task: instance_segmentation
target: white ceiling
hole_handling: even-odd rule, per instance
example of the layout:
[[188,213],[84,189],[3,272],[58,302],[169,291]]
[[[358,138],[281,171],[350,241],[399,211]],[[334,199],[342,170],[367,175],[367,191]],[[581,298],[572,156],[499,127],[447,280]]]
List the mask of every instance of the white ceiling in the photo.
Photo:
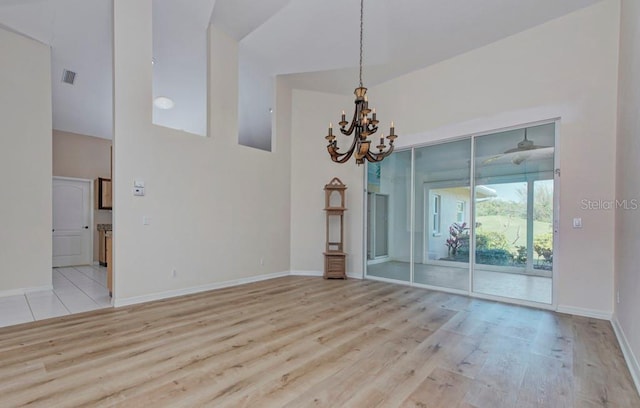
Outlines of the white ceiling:
[[[185,26],[204,23],[208,20],[241,42],[243,48],[258,56],[274,75],[287,74],[295,87],[349,94],[357,84],[359,8],[359,0],[199,0],[186,2],[189,12],[183,22]],[[602,0],[365,0],[365,86],[372,86],[398,76],[493,42]],[[56,129],[108,138],[112,135],[112,44],[112,0],[0,0],[0,25],[52,46],[53,122]],[[60,82],[63,67],[78,73],[74,87]]]

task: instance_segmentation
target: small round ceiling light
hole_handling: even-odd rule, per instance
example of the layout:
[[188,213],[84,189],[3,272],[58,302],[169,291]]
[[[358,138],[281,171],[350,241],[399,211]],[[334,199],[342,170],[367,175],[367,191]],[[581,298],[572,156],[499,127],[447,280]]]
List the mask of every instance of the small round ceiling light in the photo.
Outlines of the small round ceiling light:
[[172,109],[175,105],[174,101],[170,98],[162,96],[157,96],[159,97],[154,98],[154,104],[157,108],[165,110]]

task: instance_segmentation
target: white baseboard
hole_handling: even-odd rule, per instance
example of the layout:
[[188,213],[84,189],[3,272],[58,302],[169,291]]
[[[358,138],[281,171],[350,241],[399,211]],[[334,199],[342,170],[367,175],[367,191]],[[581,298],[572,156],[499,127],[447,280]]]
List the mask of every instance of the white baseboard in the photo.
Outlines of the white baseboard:
[[588,309],[584,308],[562,305],[558,305],[556,312],[562,313],[592,318],[611,321],[613,313],[599,310]]
[[199,286],[168,291],[145,295],[126,298],[116,298],[113,302],[114,307],[119,307],[131,305],[181,296],[234,286],[287,276],[290,274],[288,270],[283,272],[279,272],[231,280],[222,282],[218,282]]
[[[295,270],[288,273],[292,276],[303,276],[322,277],[324,272],[320,271],[298,270],[297,270]],[[359,280],[363,279],[362,274],[360,273],[347,272],[347,277],[353,279],[359,279]]]
[[0,291],[0,298],[4,297],[24,295],[30,293],[44,291],[49,291],[53,290],[53,285],[48,285],[46,286],[35,287],[25,288],[21,288],[8,290]]
[[294,276],[306,276],[321,277],[323,276],[323,272],[321,271],[307,270],[291,270],[293,271],[289,271],[289,275]]
[[623,330],[616,316],[614,316],[612,320],[612,325],[617,338],[623,353],[626,362],[629,369],[637,390],[638,394],[640,394],[640,364],[638,360],[634,354],[630,346]]

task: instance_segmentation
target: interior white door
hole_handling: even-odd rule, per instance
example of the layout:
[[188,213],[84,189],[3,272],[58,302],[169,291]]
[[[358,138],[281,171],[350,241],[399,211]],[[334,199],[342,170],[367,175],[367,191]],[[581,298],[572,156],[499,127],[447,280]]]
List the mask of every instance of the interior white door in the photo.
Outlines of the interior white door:
[[92,232],[90,228],[91,216],[91,180],[76,180],[53,178],[53,263],[53,267],[90,264],[93,250],[92,243]]

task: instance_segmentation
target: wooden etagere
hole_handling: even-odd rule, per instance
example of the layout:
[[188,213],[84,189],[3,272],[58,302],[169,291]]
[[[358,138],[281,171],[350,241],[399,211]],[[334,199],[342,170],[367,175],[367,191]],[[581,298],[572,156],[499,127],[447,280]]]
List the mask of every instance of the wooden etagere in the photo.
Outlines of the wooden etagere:
[[[344,252],[344,213],[347,209],[345,203],[345,195],[347,187],[336,177],[331,180],[324,188],[325,192],[325,206],[324,210],[326,214],[326,245],[324,255],[325,260],[323,277],[326,279],[346,279],[346,252]],[[336,241],[331,241],[332,231],[332,217],[339,217],[339,239]],[[340,199],[338,203],[332,204],[332,195],[337,193]]]

